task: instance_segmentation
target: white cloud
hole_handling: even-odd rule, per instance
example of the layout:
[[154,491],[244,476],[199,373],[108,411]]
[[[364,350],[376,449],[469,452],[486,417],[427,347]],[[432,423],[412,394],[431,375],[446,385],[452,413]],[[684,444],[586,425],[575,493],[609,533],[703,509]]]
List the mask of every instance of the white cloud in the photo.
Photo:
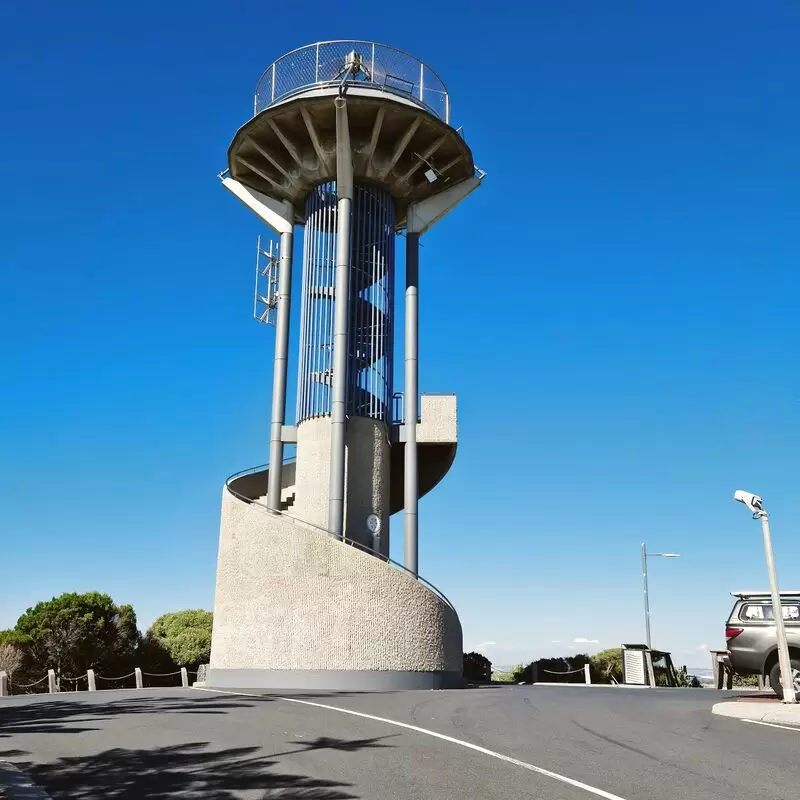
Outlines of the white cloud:
[[708,645],[706,644],[700,644],[694,649],[697,651],[703,652],[708,651]]
[[592,639],[584,637],[575,637],[573,640],[573,644],[599,644],[599,640],[595,639]]
[[561,640],[551,640],[551,643],[555,643],[560,644],[561,642]]
[[476,649],[479,650],[483,648],[495,646],[497,645],[497,642],[493,641],[486,641],[481,643],[476,646]]

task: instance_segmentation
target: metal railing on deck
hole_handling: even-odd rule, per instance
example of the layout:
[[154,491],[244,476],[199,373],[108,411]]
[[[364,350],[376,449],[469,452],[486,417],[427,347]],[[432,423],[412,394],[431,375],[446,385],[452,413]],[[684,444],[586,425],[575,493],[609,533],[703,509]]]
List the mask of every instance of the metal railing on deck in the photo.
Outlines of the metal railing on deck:
[[450,116],[450,101],[445,85],[434,70],[410,54],[389,46],[361,40],[340,40],[323,42],[301,47],[282,56],[267,68],[258,81],[254,103],[254,115],[275,103],[316,86],[338,86],[346,82],[352,85],[362,85],[400,96],[419,104],[449,124]]

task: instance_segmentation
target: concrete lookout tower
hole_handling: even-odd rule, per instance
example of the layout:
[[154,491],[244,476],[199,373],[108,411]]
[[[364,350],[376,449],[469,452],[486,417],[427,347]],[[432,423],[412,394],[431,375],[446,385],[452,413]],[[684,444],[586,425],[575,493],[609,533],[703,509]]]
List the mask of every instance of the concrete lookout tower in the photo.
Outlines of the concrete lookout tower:
[[[436,688],[460,684],[463,635],[453,605],[418,573],[418,500],[442,479],[454,459],[457,441],[455,396],[420,396],[418,384],[419,238],[479,185],[483,178],[461,133],[450,125],[450,95],[435,72],[416,58],[390,47],[359,41],[317,43],[291,52],[270,66],[257,84],[253,117],[234,135],[222,184],[281,237],[278,249],[259,246],[255,317],[276,327],[269,464],[231,477],[224,488],[209,686],[245,688]],[[303,228],[296,425],[286,424],[286,399],[295,226]],[[395,392],[395,251],[398,232],[405,235],[405,392]],[[389,517],[403,511],[404,565],[389,560]],[[283,459],[286,443],[296,443],[296,459]]]

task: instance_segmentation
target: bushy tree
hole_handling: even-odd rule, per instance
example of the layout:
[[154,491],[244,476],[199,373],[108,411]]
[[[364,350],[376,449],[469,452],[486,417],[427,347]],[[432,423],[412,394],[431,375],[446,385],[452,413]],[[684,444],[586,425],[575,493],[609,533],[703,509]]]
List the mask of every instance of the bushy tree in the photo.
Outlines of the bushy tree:
[[148,630],[142,648],[143,657],[151,669],[166,668],[173,665],[195,669],[200,664],[208,662],[210,655],[213,613],[205,610],[185,610],[165,614],[159,617]]
[[477,652],[463,653],[463,675],[465,679],[476,681],[491,681],[492,665],[488,658]]
[[28,609],[19,619],[14,630],[15,634],[26,637],[28,670],[43,673],[52,667],[58,675],[74,676],[83,674],[90,668],[100,671],[125,667],[131,664],[139,639],[135,613],[130,605],[117,606],[108,595],[97,592],[66,593]]
[[591,657],[591,662],[593,669],[609,683],[616,681],[620,684],[623,680],[622,648],[609,648],[598,653]]
[[6,672],[10,680],[22,664],[23,658],[23,653],[22,649],[12,644],[0,644],[0,672]]

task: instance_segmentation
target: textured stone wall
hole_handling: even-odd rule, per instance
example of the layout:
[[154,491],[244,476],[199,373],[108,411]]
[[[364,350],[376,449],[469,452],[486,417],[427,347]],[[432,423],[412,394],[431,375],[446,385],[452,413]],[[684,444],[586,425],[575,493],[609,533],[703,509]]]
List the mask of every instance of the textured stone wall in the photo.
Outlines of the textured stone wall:
[[417,440],[419,444],[432,443],[454,443],[458,442],[457,431],[457,399],[455,395],[427,395],[423,394],[420,399],[420,421],[417,427]]
[[210,669],[406,671],[461,673],[462,641],[460,621],[451,607],[411,576],[383,561],[282,515],[271,514],[262,508],[238,500],[224,489]]

